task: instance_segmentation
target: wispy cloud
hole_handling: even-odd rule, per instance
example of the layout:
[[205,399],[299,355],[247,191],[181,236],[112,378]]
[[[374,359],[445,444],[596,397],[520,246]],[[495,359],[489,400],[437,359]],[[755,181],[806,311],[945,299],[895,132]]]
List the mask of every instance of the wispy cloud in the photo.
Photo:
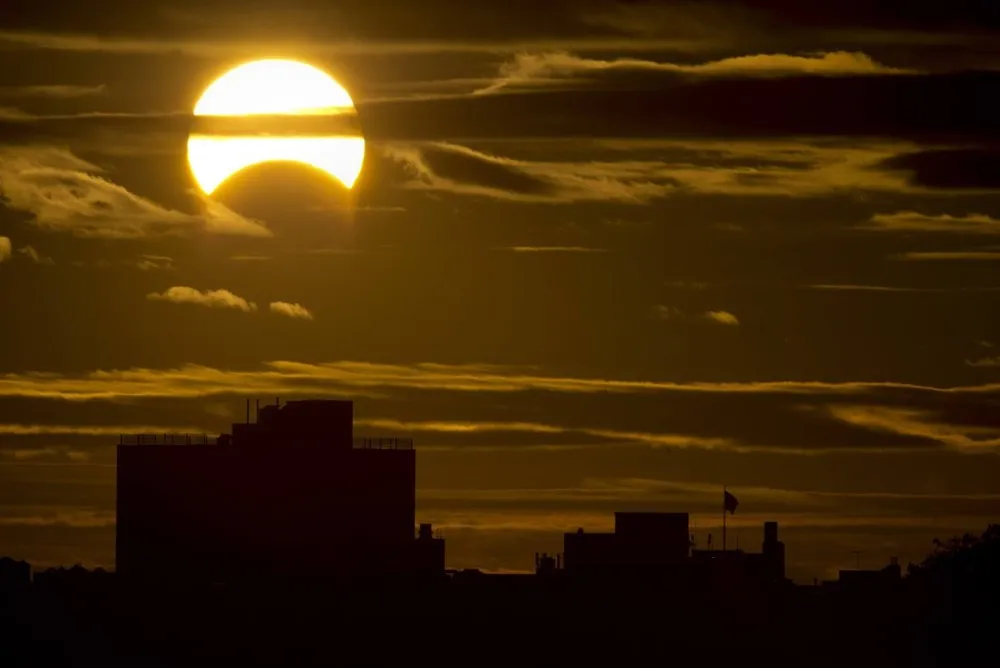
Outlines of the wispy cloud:
[[977,427],[944,423],[935,419],[934,415],[924,410],[876,406],[832,406],[827,409],[833,417],[852,425],[900,435],[929,439],[954,449],[966,452],[977,452],[992,451],[1000,447],[1000,429],[988,427]]
[[161,293],[151,293],[147,295],[148,299],[156,301],[165,301],[180,304],[191,304],[214,308],[234,309],[249,312],[257,310],[256,305],[224,289],[201,291],[197,289],[185,286],[174,286]]
[[46,436],[53,435],[76,436],[117,436],[123,434],[161,434],[170,433],[201,434],[206,432],[203,428],[193,427],[134,425],[69,425],[39,424],[0,423],[0,434],[27,436]]
[[607,252],[607,249],[574,246],[513,246],[509,247],[499,247],[494,250],[523,253],[600,253]]
[[4,236],[0,236],[0,263],[7,261],[12,256],[12,244],[9,238]]
[[848,284],[816,284],[800,286],[804,289],[831,291],[870,292],[914,292],[935,291],[938,289],[931,289],[891,286]]
[[405,168],[411,178],[402,187],[517,202],[558,204],[599,201],[638,205],[677,195],[704,195],[809,197],[870,191],[923,193],[926,189],[911,183],[904,172],[882,167],[888,159],[910,150],[911,145],[905,142],[852,144],[834,143],[805,139],[778,141],[605,140],[596,142],[596,148],[621,153],[620,159],[613,153],[603,160],[534,161],[507,157],[447,142],[387,143],[381,146],[385,155]]
[[54,512],[50,511],[44,514],[24,515],[0,515],[0,526],[15,526],[48,527],[54,526],[83,529],[102,528],[115,526],[115,516],[113,512],[105,511],[66,509],[68,510]]
[[657,447],[719,449],[739,451],[749,449],[729,439],[700,437],[691,435],[639,432],[581,427],[566,427],[541,423],[513,422],[480,422],[458,421],[404,422],[388,419],[363,419],[357,424],[376,428],[407,432],[471,433],[486,432],[520,432],[542,434],[580,434],[605,439],[610,442],[632,442]]
[[36,264],[49,265],[55,264],[53,258],[41,255],[35,248],[29,245],[18,249],[18,252],[24,255]]
[[292,303],[280,301],[270,303],[269,307],[271,312],[277,314],[296,319],[313,320],[314,318],[313,314],[306,308],[297,303]]
[[520,53],[502,65],[497,79],[489,85],[476,91],[477,94],[496,93],[507,89],[551,85],[565,86],[571,80],[582,81],[584,76],[617,71],[647,72],[705,77],[779,77],[809,75],[825,76],[911,74],[913,71],[887,67],[876,62],[864,53],[842,51],[805,56],[784,54],[753,54],[694,64],[683,64],[632,58],[620,58],[609,60],[586,58],[564,51],[550,51],[541,53]]
[[992,251],[928,251],[926,252],[908,252],[891,256],[890,259],[908,261],[996,261],[1000,260],[1000,252]]
[[864,227],[870,229],[888,231],[909,231],[991,235],[1000,234],[1000,220],[984,214],[969,214],[964,216],[940,215],[931,215],[910,211],[903,211],[889,214],[874,214]]
[[439,191],[504,200],[531,203],[566,203],[592,201],[610,201],[639,204],[665,196],[677,187],[670,180],[657,178],[641,167],[607,164],[534,163],[493,155],[450,143],[409,144],[390,143],[382,146],[384,154],[408,170],[412,178],[404,187],[422,190]]
[[12,459],[17,465],[42,459],[47,460],[67,461],[77,464],[88,462],[91,454],[87,451],[75,450],[65,447],[44,446],[40,447],[6,448],[0,449],[0,461],[9,466]]
[[[707,320],[719,324],[729,326],[739,326],[740,322],[736,315],[723,310],[711,310],[697,315],[699,319]],[[688,319],[690,316],[682,310],[675,307],[664,305],[656,305],[653,309],[654,314],[661,320],[679,320]]]
[[139,269],[145,271],[174,269],[173,258],[168,256],[144,254],[140,256],[131,264]]
[[259,370],[230,370],[194,365],[165,369],[100,370],[80,375],[66,375],[47,373],[21,373],[0,375],[0,395],[87,401],[131,396],[192,398],[247,393],[287,396],[349,396],[386,388],[464,392],[510,393],[538,390],[574,394],[601,394],[694,393],[856,396],[873,395],[883,391],[922,393],[933,395],[987,395],[1000,392],[1000,384],[942,387],[890,382],[846,382],[840,383],[797,381],[740,382],[689,382],[644,381],[533,375],[521,369],[481,365],[454,365],[427,363],[405,365],[341,361],[315,364],[289,361],[270,361]]
[[0,87],[0,98],[8,98],[12,97],[19,98],[33,97],[50,98],[73,98],[100,95],[106,92],[106,85],[37,85],[35,86],[6,86]]
[[1000,291],[1000,287],[994,286],[973,286],[939,287],[890,286],[876,285],[837,284],[817,284],[799,286],[804,289],[827,291],[860,292],[891,293],[941,293],[964,292],[995,292]]
[[723,325],[732,326],[738,326],[740,323],[739,319],[732,313],[725,311],[707,311],[704,315],[707,319]]
[[1000,357],[989,357],[987,358],[982,358],[974,360],[970,360],[966,361],[966,365],[974,367],[1000,367]]
[[102,168],[79,158],[65,149],[48,146],[0,147],[0,192],[6,199],[5,206],[33,214],[33,224],[48,230],[69,232],[83,237],[134,238],[162,234],[181,234],[195,231],[252,236],[271,236],[270,232],[262,223],[242,217],[219,203],[200,196],[201,212],[192,214],[166,208],[134,193],[100,176]]
[[15,122],[28,122],[36,119],[33,115],[15,107],[0,106],[0,121]]
[[657,318],[663,320],[667,320],[684,317],[684,313],[675,307],[659,304],[654,306],[653,311]]

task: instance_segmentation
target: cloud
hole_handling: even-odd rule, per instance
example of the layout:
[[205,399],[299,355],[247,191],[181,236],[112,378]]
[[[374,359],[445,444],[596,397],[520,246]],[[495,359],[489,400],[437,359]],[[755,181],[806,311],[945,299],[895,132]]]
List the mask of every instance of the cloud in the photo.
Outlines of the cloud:
[[[994,357],[990,358],[982,358],[975,360],[966,361],[966,365],[974,367],[1000,367],[1000,357]],[[983,346],[986,347],[993,347],[991,346]]]
[[249,312],[256,310],[256,305],[224,289],[201,291],[194,288],[183,286],[174,286],[161,293],[151,293],[147,295],[148,299],[156,301],[166,301],[181,304],[192,304],[214,308],[234,309]]
[[52,435],[69,436],[118,436],[124,434],[200,434],[206,433],[204,429],[195,427],[173,427],[140,425],[72,425],[0,423],[0,434],[24,436],[48,436]]
[[908,252],[891,256],[889,258],[895,260],[914,261],[995,261],[1000,260],[1000,252],[990,251],[930,251],[926,252]]
[[[1000,149],[988,146],[971,148],[967,146],[947,147],[913,150],[887,159],[881,167],[906,173],[914,185],[933,190],[975,192],[1000,190]],[[961,126],[961,119],[955,119],[956,128]]]
[[567,427],[538,423],[514,422],[476,422],[462,421],[406,422],[388,419],[364,419],[358,421],[358,425],[404,432],[430,432],[467,434],[485,432],[519,432],[547,434],[579,434],[596,437],[609,442],[632,442],[655,447],[718,449],[734,451],[750,450],[727,438],[706,438],[681,434],[651,433],[581,427]]
[[46,459],[67,460],[74,463],[82,463],[90,460],[90,453],[84,451],[74,450],[64,447],[59,447],[45,446],[47,447],[0,449],[0,461],[9,466],[11,460],[19,464],[40,459]]
[[514,246],[510,247],[499,247],[494,250],[507,251],[522,253],[600,253],[607,252],[606,249],[575,246]]
[[984,214],[968,214],[964,216],[954,216],[946,214],[938,215],[931,215],[910,211],[873,215],[865,226],[868,229],[895,231],[941,232],[945,233],[993,235],[1000,234],[1000,220]]
[[501,66],[498,78],[488,86],[475,91],[476,94],[489,94],[515,87],[535,87],[541,85],[565,86],[571,80],[581,81],[583,76],[612,72],[625,72],[634,71],[686,75],[700,77],[782,77],[808,75],[824,76],[912,74],[912,71],[887,67],[876,62],[864,53],[842,51],[805,56],[782,54],[762,54],[746,55],[695,64],[682,64],[630,58],[607,60],[585,58],[566,52],[550,52],[541,53],[520,53]]
[[0,526],[53,527],[53,526],[86,529],[111,527],[115,526],[115,513],[106,511],[67,510],[63,512],[56,512],[43,515],[20,515],[16,516],[0,515]]
[[815,284],[800,286],[805,289],[828,291],[871,292],[941,292],[948,291],[942,288],[920,288],[893,286],[870,285],[848,284]]
[[0,98],[7,97],[15,97],[20,98],[31,97],[54,98],[73,98],[99,95],[106,92],[106,86],[102,85],[91,86],[81,85],[39,85],[35,86],[10,86],[0,87]]
[[145,254],[139,256],[132,264],[136,267],[144,271],[161,270],[174,269],[173,258],[166,256]]
[[0,236],[0,264],[11,258],[12,253],[12,243],[8,237]]
[[[740,323],[737,317],[731,313],[721,310],[712,310],[701,314],[699,317],[716,323],[728,326],[739,326]],[[662,320],[672,320],[687,319],[688,315],[678,308],[664,305],[656,305],[653,310],[656,317]]]
[[35,116],[17,108],[0,106],[0,121],[4,121],[16,123],[22,123],[34,120]]
[[199,196],[202,209],[200,213],[192,214],[165,208],[97,175],[103,172],[101,168],[77,157],[65,149],[48,146],[0,147],[0,192],[6,206],[33,214],[33,224],[48,230],[70,232],[81,237],[135,238],[164,234],[180,234],[198,231],[221,234],[256,236],[271,236],[270,231],[259,222],[242,217],[210,199]]
[[[894,383],[752,382],[735,383],[620,380],[595,377],[542,376],[533,368],[489,365],[375,364],[343,361],[318,364],[275,360],[258,368],[235,370],[189,365],[177,368],[112,370],[75,374],[25,372],[0,375],[0,394],[7,406],[26,405],[30,410],[13,409],[0,424],[0,437],[45,441],[42,436],[81,437],[136,431],[204,431],[188,425],[191,410],[223,428],[201,408],[213,402],[239,402],[242,396],[280,396],[286,398],[350,398],[365,406],[358,424],[379,436],[420,434],[421,447],[442,451],[465,448],[488,450],[527,448],[535,450],[629,448],[682,448],[737,452],[771,451],[798,456],[838,453],[896,453],[953,449],[961,453],[992,452],[1000,431],[990,420],[992,405],[1000,395],[1000,383],[958,387],[935,387]],[[112,402],[128,411],[104,424],[88,424],[91,401]],[[45,423],[55,399],[69,413],[53,425]],[[176,421],[175,428],[137,426]],[[164,420],[164,405],[175,417]]]
[[[721,142],[728,139],[800,137],[866,138],[873,144],[892,138],[933,142],[938,146],[968,146],[1000,131],[1000,119],[982,104],[1000,84],[1000,72],[956,72],[903,75],[746,77],[694,76],[676,72],[610,69],[586,73],[586,81],[567,79],[500,88],[505,94],[442,93],[435,99],[358,100],[359,114],[365,118],[366,137],[372,141],[466,141],[470,138],[616,138],[680,137],[712,139]],[[924,165],[903,164],[912,160],[885,165],[883,171],[899,171],[897,178],[916,186],[932,187],[929,179],[914,178],[915,168],[946,183],[949,175],[942,169],[933,170],[936,158],[927,158]],[[968,155],[954,161],[963,165],[960,185],[967,187],[997,182],[996,170],[977,173],[972,164],[985,160]],[[949,104],[927,105],[927,99],[948,100]],[[747,104],[733,104],[733,100],[746,100]],[[927,150],[915,145],[915,154]]]
[[935,396],[970,396],[1000,394],[1000,384],[942,387],[890,382],[851,382],[833,383],[814,381],[720,382],[674,382],[532,375],[523,369],[487,365],[409,364],[381,364],[347,361],[312,363],[288,361],[270,361],[260,370],[228,370],[196,365],[165,369],[100,370],[81,375],[66,375],[47,373],[10,373],[0,376],[0,396],[81,401],[114,399],[120,397],[158,397],[195,398],[250,393],[265,396],[344,396],[386,388],[462,392],[510,393],[536,391],[571,394],[642,394],[672,393],[750,395],[830,396],[865,396],[885,392],[901,392]]
[[24,255],[37,264],[50,265],[55,264],[51,257],[42,256],[35,248],[29,245],[18,249],[18,252]]
[[737,317],[731,313],[726,311],[708,311],[703,315],[708,319],[717,323],[729,326],[738,326],[740,323]]
[[280,301],[276,302],[271,302],[269,306],[271,312],[297,319],[313,320],[313,315],[309,310],[297,303],[292,303]]
[[[599,201],[636,205],[674,196],[711,196],[814,197],[872,191],[922,193],[922,188],[910,184],[905,173],[879,168],[890,157],[910,149],[912,145],[903,142],[833,143],[820,140],[801,139],[768,141],[736,140],[725,142],[713,140],[599,140],[589,148],[603,151],[604,159],[581,161],[577,159],[538,161],[511,158],[455,144],[441,142],[389,143],[382,145],[384,155],[404,168],[403,188],[442,192],[514,202],[562,204]],[[559,147],[578,151],[580,144],[569,141],[552,143],[552,156]]]
[[935,419],[934,415],[926,410],[876,406],[832,406],[827,409],[833,417],[853,425],[884,432],[933,440],[953,449],[965,452],[991,452],[1000,448],[1000,428],[990,427],[948,424]]
[[678,318],[683,318],[684,314],[677,308],[663,305],[656,305],[654,308],[654,312],[657,317],[662,320],[666,320]]

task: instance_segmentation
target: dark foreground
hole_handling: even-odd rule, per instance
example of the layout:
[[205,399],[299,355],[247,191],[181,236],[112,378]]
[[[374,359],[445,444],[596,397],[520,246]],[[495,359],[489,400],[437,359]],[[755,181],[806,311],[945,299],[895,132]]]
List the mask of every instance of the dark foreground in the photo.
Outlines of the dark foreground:
[[993,653],[986,643],[997,622],[995,606],[964,610],[944,593],[904,591],[826,594],[793,586],[751,596],[734,592],[686,592],[645,582],[584,583],[529,577],[481,577],[464,580],[373,582],[345,586],[311,583],[242,587],[125,586],[110,576],[0,594],[0,666],[99,666],[301,665],[394,666],[404,663],[437,666],[658,666],[692,662],[702,665],[837,666],[921,666],[978,665]]

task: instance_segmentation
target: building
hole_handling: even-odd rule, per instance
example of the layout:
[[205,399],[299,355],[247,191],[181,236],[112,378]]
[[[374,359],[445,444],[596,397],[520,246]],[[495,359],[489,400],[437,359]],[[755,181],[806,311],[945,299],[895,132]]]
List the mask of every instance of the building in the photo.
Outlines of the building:
[[564,535],[564,570],[570,574],[619,573],[626,569],[660,569],[684,564],[688,558],[690,550],[689,515],[685,513],[631,512],[615,512],[615,533],[588,533],[581,529]]
[[773,521],[764,522],[764,536],[761,553],[745,552],[739,549],[722,551],[718,550],[696,550],[692,552],[693,561],[698,564],[701,571],[711,574],[716,578],[723,577],[767,583],[778,583],[785,582],[785,544],[778,540],[778,523]]
[[124,435],[118,447],[116,569],[124,576],[163,578],[178,577],[196,581],[227,582],[270,575],[345,576],[444,571],[444,543],[424,524],[418,537],[414,537],[416,456],[411,439],[353,437],[353,405],[352,401],[280,401],[259,409],[254,423],[247,403],[247,420],[216,439],[181,435]]
[[28,588],[31,584],[32,580],[32,570],[31,566],[28,562],[16,560],[8,557],[2,557],[0,560],[0,592],[16,591]]
[[749,553],[739,550],[692,550],[688,513],[618,512],[615,516],[615,529],[613,533],[590,533],[581,529],[564,535],[564,550],[561,569],[558,562],[536,557],[536,572],[540,574],[558,571],[570,575],[601,575],[619,579],[636,576],[656,580],[681,580],[700,587],[715,585],[729,587],[746,585],[759,588],[785,583],[785,546],[778,538],[778,522],[765,522],[761,553]]

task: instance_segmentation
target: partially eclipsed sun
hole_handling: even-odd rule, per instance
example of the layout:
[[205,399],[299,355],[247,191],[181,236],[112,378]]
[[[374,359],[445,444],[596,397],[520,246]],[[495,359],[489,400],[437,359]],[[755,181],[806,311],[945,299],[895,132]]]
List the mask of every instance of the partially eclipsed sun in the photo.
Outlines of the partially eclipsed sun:
[[[310,65],[289,60],[261,60],[239,66],[220,77],[205,90],[194,109],[196,120],[203,128],[190,135],[188,142],[188,160],[194,179],[205,194],[210,195],[233,174],[259,162],[290,161],[307,164],[328,174],[350,189],[358,178],[364,161],[365,139],[344,121],[353,121],[355,116],[354,104],[348,92],[328,74]],[[337,127],[316,131],[328,120]],[[288,130],[303,126],[303,134],[289,134]]]

